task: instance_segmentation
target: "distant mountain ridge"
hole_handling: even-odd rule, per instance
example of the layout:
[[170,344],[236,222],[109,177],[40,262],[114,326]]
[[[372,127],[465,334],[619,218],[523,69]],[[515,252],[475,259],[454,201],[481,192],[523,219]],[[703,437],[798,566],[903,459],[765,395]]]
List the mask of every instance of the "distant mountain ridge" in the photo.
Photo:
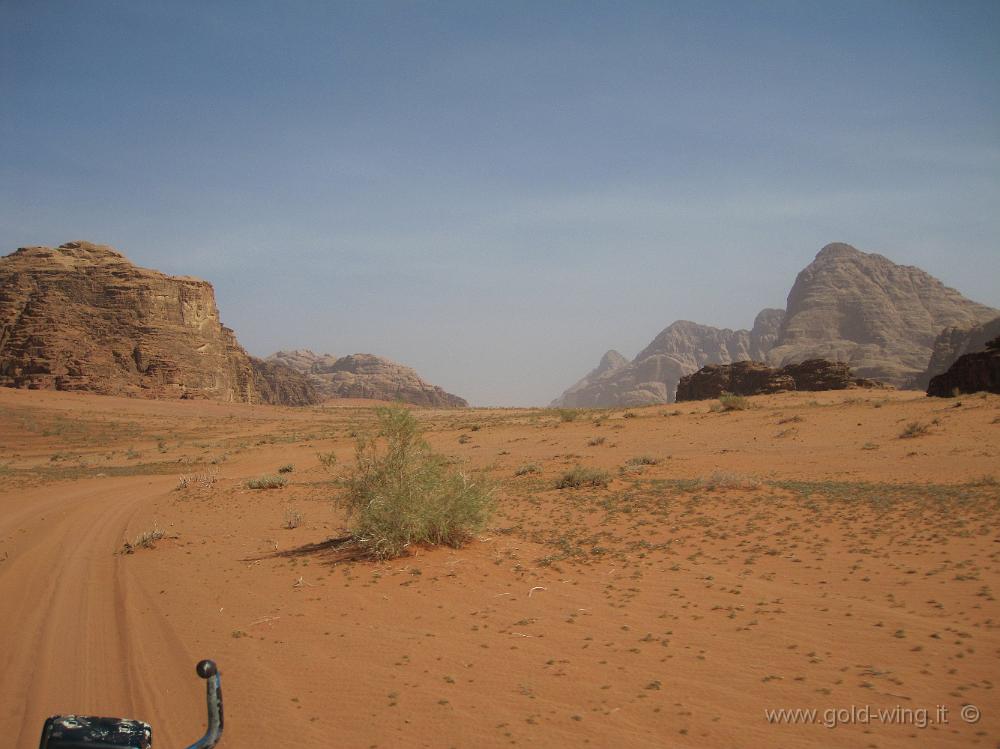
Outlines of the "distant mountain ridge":
[[776,368],[817,358],[847,363],[856,375],[902,387],[911,385],[926,368],[937,336],[947,327],[971,327],[996,317],[1000,311],[967,299],[917,267],[896,264],[879,254],[862,252],[844,243],[831,243],[820,250],[813,262],[799,273],[789,293],[786,310],[766,309],[757,315],[752,330],[728,330],[686,321],[672,323],[629,363],[599,372],[600,366],[562,394],[552,405],[571,407],[622,407],[672,402],[679,379],[709,364],[728,364],[745,360],[763,361]]
[[307,348],[288,351],[278,351],[264,360],[289,367],[304,375],[322,398],[360,398],[392,401],[397,400],[420,406],[451,408],[468,407],[467,401],[423,380],[413,369],[384,358],[370,354],[354,354],[337,358],[330,354],[317,354]]

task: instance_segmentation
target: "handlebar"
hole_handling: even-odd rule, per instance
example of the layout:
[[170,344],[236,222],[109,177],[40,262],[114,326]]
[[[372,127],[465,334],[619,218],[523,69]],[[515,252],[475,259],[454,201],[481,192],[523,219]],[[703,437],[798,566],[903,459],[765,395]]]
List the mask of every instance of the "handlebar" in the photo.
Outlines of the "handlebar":
[[198,676],[206,680],[206,696],[208,720],[207,730],[203,737],[190,746],[186,749],[210,749],[216,746],[221,736],[223,729],[223,715],[222,698],[220,677],[216,663],[211,660],[202,660],[197,664],[196,669]]

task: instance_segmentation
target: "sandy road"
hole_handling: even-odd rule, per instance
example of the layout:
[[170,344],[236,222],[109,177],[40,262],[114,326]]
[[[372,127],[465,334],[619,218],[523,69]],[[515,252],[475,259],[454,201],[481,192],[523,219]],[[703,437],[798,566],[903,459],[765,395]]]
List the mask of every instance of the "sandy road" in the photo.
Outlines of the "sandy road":
[[165,618],[156,614],[148,592],[138,585],[123,558],[117,555],[130,520],[155,493],[164,490],[175,480],[152,476],[52,484],[0,498],[0,587],[0,735],[13,740],[12,747],[27,749],[36,747],[42,723],[49,714],[70,712],[140,718],[153,724],[157,745],[182,745],[192,728],[171,723],[171,716],[197,716],[200,706],[198,684],[190,672],[194,661]]

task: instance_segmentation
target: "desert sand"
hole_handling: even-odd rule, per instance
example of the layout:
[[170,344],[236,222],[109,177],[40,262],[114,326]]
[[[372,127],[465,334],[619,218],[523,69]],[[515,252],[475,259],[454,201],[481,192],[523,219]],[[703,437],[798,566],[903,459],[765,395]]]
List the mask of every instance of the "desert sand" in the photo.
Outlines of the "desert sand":
[[[498,746],[759,747],[993,747],[1000,738],[1000,611],[995,596],[1000,588],[1000,396],[930,399],[914,392],[792,393],[751,398],[748,411],[712,412],[713,402],[565,413],[555,410],[415,410],[436,450],[454,457],[455,468],[486,473],[498,483],[499,509],[489,529],[465,548],[419,548],[389,563],[352,559],[327,542],[347,532],[335,478],[353,459],[353,435],[372,423],[373,403],[356,401],[299,409],[192,401],[152,401],[67,393],[0,389],[0,734],[6,747],[34,748],[45,716],[70,712],[134,717],[153,723],[155,747],[184,747],[204,731],[204,691],[193,669],[198,658],[214,657],[222,672],[227,721],[221,747],[487,747]],[[556,478],[577,464],[611,471],[607,488],[554,489]],[[288,465],[285,487],[254,491],[245,481]],[[815,721],[775,723],[766,710],[817,709]],[[864,708],[902,711],[864,721]],[[915,421],[917,436],[899,436]]]

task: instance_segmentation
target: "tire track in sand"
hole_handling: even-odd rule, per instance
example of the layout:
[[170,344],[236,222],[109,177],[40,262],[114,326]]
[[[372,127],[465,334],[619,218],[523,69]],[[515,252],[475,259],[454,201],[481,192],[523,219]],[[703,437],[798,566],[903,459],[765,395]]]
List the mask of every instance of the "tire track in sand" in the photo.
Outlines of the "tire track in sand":
[[153,723],[158,743],[177,743],[169,720],[197,703],[196,686],[180,665],[191,659],[162,616],[141,616],[134,608],[146,602],[145,612],[155,611],[135,585],[124,558],[116,555],[130,521],[152,497],[169,486],[172,479],[133,478],[53,484],[37,490],[0,497],[0,538],[7,556],[0,566],[0,598],[4,603],[0,631],[0,735],[15,737],[15,749],[35,749],[44,718],[57,712],[134,717]]

